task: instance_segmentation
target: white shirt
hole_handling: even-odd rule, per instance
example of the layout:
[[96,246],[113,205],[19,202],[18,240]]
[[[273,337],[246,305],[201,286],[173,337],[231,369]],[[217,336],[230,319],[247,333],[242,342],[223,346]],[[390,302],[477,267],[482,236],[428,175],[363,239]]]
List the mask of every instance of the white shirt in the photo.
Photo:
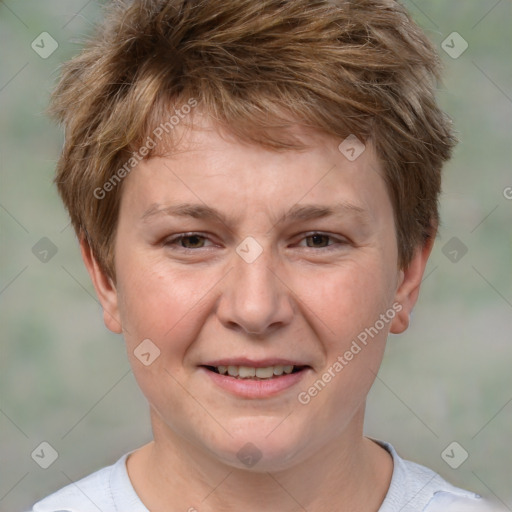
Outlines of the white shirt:
[[[454,487],[433,471],[426,467],[401,459],[390,444],[376,441],[392,455],[394,466],[391,482],[386,496],[378,512],[485,512],[494,510],[474,493]],[[126,465],[127,453],[120,458],[114,465],[103,468],[80,480],[65,487],[35,504],[31,512],[149,512],[137,495],[128,476]]]

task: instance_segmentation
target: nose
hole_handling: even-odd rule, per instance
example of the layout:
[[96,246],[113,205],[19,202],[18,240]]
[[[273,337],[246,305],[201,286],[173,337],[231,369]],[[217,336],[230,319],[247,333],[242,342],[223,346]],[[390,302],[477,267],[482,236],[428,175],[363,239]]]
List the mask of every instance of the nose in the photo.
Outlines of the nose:
[[245,260],[236,253],[233,258],[234,266],[223,282],[221,297],[218,303],[217,314],[220,321],[226,328],[237,330],[246,334],[264,336],[291,323],[294,313],[292,293],[282,276],[278,275],[277,266],[270,248],[265,248],[256,260],[249,262]]

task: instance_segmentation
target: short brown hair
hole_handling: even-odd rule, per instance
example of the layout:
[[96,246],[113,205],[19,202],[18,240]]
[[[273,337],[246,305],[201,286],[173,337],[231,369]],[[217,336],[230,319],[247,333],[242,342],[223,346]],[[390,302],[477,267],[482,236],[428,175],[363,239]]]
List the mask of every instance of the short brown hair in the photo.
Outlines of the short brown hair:
[[[118,0],[110,2],[103,23],[79,55],[67,62],[53,95],[49,112],[65,125],[65,144],[58,165],[55,180],[78,237],[85,236],[102,269],[115,281],[113,250],[122,185],[112,186],[104,199],[96,193],[137,153],[166,111],[194,100],[202,110],[240,139],[278,150],[299,149],[302,145],[288,136],[286,127],[298,123],[342,140],[350,134],[374,143],[394,209],[400,267],[407,267],[415,248],[432,236],[432,227],[437,225],[441,167],[450,157],[455,141],[449,120],[437,105],[434,96],[440,65],[436,50],[400,4],[391,0],[139,0],[125,2]],[[155,153],[150,149],[145,158]]]

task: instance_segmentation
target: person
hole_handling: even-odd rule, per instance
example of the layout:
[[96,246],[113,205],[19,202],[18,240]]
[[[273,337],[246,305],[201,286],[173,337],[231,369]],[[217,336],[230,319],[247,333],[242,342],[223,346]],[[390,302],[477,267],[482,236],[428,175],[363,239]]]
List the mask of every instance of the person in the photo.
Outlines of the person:
[[81,53],[65,64],[49,110],[65,127],[65,142],[54,179],[80,242],[82,256],[102,305],[106,328],[123,335],[134,376],[148,402],[154,439],[108,466],[44,498],[33,506],[33,512],[68,511],[298,511],[379,512],[488,510],[488,504],[475,493],[455,487],[428,468],[401,458],[391,444],[363,436],[365,401],[381,363],[388,334],[406,331],[437,231],[441,171],[456,142],[449,117],[437,106],[434,93],[441,67],[435,49],[401,4],[390,0],[137,0],[109,2],[102,24]]

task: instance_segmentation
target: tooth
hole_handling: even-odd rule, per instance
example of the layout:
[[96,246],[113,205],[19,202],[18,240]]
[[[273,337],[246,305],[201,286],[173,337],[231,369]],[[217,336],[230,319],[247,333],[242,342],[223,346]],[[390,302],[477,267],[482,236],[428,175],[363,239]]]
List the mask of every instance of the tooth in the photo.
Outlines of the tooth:
[[239,366],[238,371],[238,375],[242,378],[247,378],[254,377],[258,373],[256,369],[253,367]]
[[265,367],[261,368],[257,368],[255,372],[256,377],[261,378],[269,378],[273,376],[273,367]]
[[282,375],[283,373],[283,367],[282,365],[278,365],[273,367],[273,374],[277,376]]
[[224,375],[228,374],[229,375],[236,378],[253,378],[268,379],[274,376],[280,376],[284,374],[292,374],[294,367],[293,365],[279,365],[259,368],[243,366],[227,366],[221,365],[216,367],[219,374]]

